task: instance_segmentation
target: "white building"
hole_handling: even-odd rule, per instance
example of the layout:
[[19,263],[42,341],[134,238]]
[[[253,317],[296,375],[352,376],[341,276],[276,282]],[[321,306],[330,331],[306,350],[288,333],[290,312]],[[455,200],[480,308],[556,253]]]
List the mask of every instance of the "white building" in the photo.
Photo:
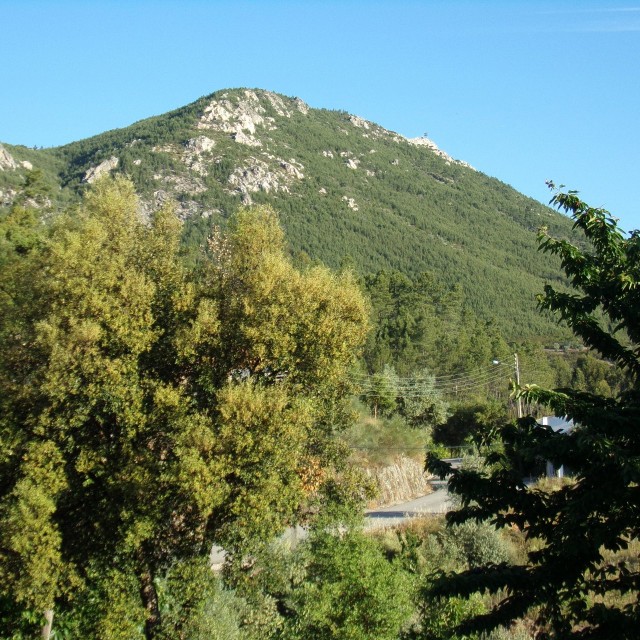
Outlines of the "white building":
[[[568,434],[573,430],[574,424],[572,420],[567,420],[567,417],[545,416],[538,420],[538,424],[550,427],[554,432]],[[560,465],[557,469],[551,461],[546,461],[546,477],[556,477],[563,478],[565,472],[564,465]]]

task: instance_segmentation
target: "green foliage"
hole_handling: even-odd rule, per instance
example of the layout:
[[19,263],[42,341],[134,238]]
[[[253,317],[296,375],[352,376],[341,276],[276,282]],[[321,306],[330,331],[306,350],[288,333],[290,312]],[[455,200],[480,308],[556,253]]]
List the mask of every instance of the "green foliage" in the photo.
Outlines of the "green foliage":
[[468,300],[459,286],[446,287],[446,279],[437,280],[425,272],[414,280],[397,272],[380,271],[374,276],[367,276],[364,281],[365,288],[372,301],[372,321],[376,330],[369,337],[365,350],[364,359],[370,371],[377,371],[386,363],[391,363],[405,376],[427,367],[441,375],[458,373],[484,367],[494,359],[505,359],[509,354],[509,348],[501,336],[495,323],[481,319],[469,309]]
[[140,584],[130,567],[102,565],[93,565],[86,568],[84,588],[69,602],[59,609],[54,620],[55,637],[71,638],[82,637],[102,637],[117,640],[143,640],[145,636],[145,622],[147,615],[140,598]]
[[39,220],[35,210],[22,207],[16,205],[4,216],[0,220],[0,245],[1,249],[0,260],[8,266],[13,252],[24,255],[33,249],[39,238],[38,228],[39,224]]
[[[500,527],[518,527],[530,540],[539,539],[539,544],[529,550],[526,564],[519,566],[495,565],[440,579],[431,594],[462,596],[484,588],[501,597],[490,614],[464,624],[465,629],[487,630],[532,613],[539,623],[539,637],[576,638],[635,638],[640,620],[640,574],[637,563],[629,563],[625,550],[637,544],[640,533],[638,499],[640,442],[637,429],[640,413],[637,382],[640,369],[637,346],[640,335],[638,296],[640,237],[635,232],[626,238],[606,211],[590,208],[573,193],[556,193],[552,202],[572,213],[576,227],[583,231],[591,247],[588,251],[541,233],[541,249],[558,255],[575,291],[567,294],[548,286],[538,301],[541,307],[558,313],[582,342],[627,371],[632,387],[617,399],[571,389],[551,391],[529,384],[517,392],[529,401],[546,405],[557,415],[570,417],[577,426],[570,434],[554,433],[528,417],[501,430],[504,449],[490,456],[491,472],[458,471],[453,474],[449,488],[462,497],[462,510],[450,514],[450,521],[488,520]],[[541,459],[569,466],[576,480],[547,493],[543,488],[526,488],[522,476]],[[446,473],[444,466],[432,459],[430,468]],[[613,334],[607,326],[618,328]]]
[[399,395],[398,401],[400,414],[407,420],[410,425],[416,428],[430,428],[446,419],[448,411],[448,405],[444,400],[441,393],[435,386],[435,377],[425,368],[421,372],[416,372],[410,380],[406,381]]
[[288,601],[290,612],[282,637],[292,640],[312,637],[318,640],[380,640],[397,638],[400,630],[406,623],[411,612],[410,587],[409,577],[385,558],[377,544],[360,532],[350,531],[340,534],[324,531],[314,533],[307,544],[308,558],[305,579],[291,594]]
[[627,389],[627,382],[623,372],[618,368],[588,353],[578,357],[575,364],[569,386],[574,390],[587,392],[606,397],[618,397],[622,391]]
[[488,443],[496,437],[498,430],[507,419],[506,408],[501,403],[488,401],[487,402],[473,405],[464,405],[457,408],[447,420],[437,425],[433,432],[434,442],[454,447],[473,442],[478,446]]
[[471,569],[493,564],[508,563],[512,558],[512,553],[508,544],[495,528],[486,523],[479,523],[470,521],[444,528],[439,541],[444,549],[451,548],[457,556],[460,566]]
[[250,382],[224,386],[217,398],[221,425],[218,433],[219,449],[223,455],[230,495],[221,518],[224,523],[221,533],[227,549],[247,548],[247,543],[252,540],[268,540],[281,531],[283,523],[291,522],[303,496],[299,468],[304,458],[307,435],[312,426],[310,407],[305,401],[291,396],[286,389],[279,387],[263,388]]
[[[1,438],[0,475],[1,597],[30,610],[67,609],[74,594],[108,591],[110,581],[122,585],[122,607],[107,607],[95,614],[96,637],[122,637],[139,626],[141,610],[146,638],[155,637],[163,628],[155,581],[179,558],[206,557],[212,541],[222,542],[240,558],[252,542],[271,538],[293,519],[318,487],[303,484],[303,470],[313,461],[321,481],[330,478],[343,453],[332,444],[333,434],[349,423],[348,388],[345,377],[365,337],[368,310],[350,274],[336,276],[321,268],[297,273],[284,253],[283,238],[273,211],[261,209],[240,214],[227,238],[211,245],[213,254],[198,277],[185,266],[180,251],[181,225],[168,207],[159,211],[147,225],[138,216],[138,202],[131,183],[121,178],[99,180],[86,195],[80,210],[56,219],[50,231],[21,251],[13,233],[3,237],[2,308],[0,367]],[[21,220],[9,220],[7,229],[21,228]],[[93,579],[90,570],[104,577]]]
[[479,594],[475,594],[467,599],[454,597],[434,599],[428,596],[424,598],[419,607],[420,627],[409,636],[413,640],[470,640],[473,636],[455,633],[455,629],[462,623],[471,617],[485,613],[486,609]]
[[341,437],[357,452],[359,457],[364,460],[363,465],[390,465],[399,455],[422,456],[427,446],[431,441],[428,431],[411,427],[399,414],[389,418],[373,418],[366,408],[357,403],[358,418],[350,428],[343,433]]
[[160,637],[175,640],[181,639],[198,640],[239,640],[244,637],[241,628],[243,614],[246,615],[247,603],[230,591],[224,589],[219,577],[214,574],[203,558],[176,562],[159,581],[158,587],[160,608],[163,623]]
[[382,372],[371,377],[364,398],[369,406],[375,419],[379,415],[382,417],[389,416],[396,412],[398,406],[397,402],[399,393],[399,379],[395,371],[391,365],[384,365]]
[[457,633],[456,628],[471,617],[486,613],[488,601],[481,593],[475,593],[468,599],[457,597],[434,597],[432,591],[434,575],[442,571],[460,572],[472,568],[479,568],[495,562],[512,562],[515,557],[514,546],[501,533],[489,525],[470,522],[462,525],[444,526],[444,520],[430,518],[398,533],[399,543],[398,558],[409,572],[414,573],[420,586],[415,595],[416,613],[412,626],[403,637],[414,639],[442,640],[451,638],[461,640],[472,637],[479,637]]
[[[533,336],[563,340],[570,334],[534,312],[536,295],[545,281],[557,283],[562,280],[556,259],[540,259],[536,252],[535,229],[547,223],[556,235],[571,238],[570,223],[562,216],[519,194],[505,184],[461,164],[449,162],[424,146],[415,145],[371,123],[368,129],[358,128],[344,112],[311,109],[304,114],[293,99],[277,96],[289,114],[284,115],[273,108],[272,95],[256,90],[255,110],[266,121],[257,124],[255,135],[263,147],[249,147],[234,140],[229,131],[198,128],[198,122],[212,100],[222,101],[231,109],[248,99],[243,89],[220,91],[175,111],[58,148],[34,151],[19,147],[7,147],[18,161],[27,160],[61,191],[54,190],[55,201],[76,201],[87,185],[83,181],[86,171],[113,156],[120,160],[115,172],[129,176],[150,208],[166,194],[178,201],[186,218],[184,237],[194,261],[211,225],[224,223],[241,204],[243,194],[228,182],[232,172],[250,168],[258,161],[266,163],[273,174],[282,174],[281,160],[293,159],[303,166],[304,179],[292,180],[288,191],[271,189],[249,194],[256,204],[270,204],[280,212],[294,256],[303,252],[312,259],[338,269],[348,256],[354,269],[364,275],[392,269],[415,281],[427,270],[448,290],[459,287],[473,315],[483,323],[493,318],[500,333],[510,340]],[[387,326],[393,337],[394,357],[406,350],[403,342],[409,333],[417,346],[416,334],[425,327],[401,315]],[[215,147],[202,156],[204,171],[193,167],[186,153],[188,141],[203,134],[215,141]],[[0,184],[12,180],[12,188],[20,188],[25,179],[23,169],[0,173]],[[373,367],[377,371],[385,361],[395,365],[401,375],[405,374],[398,362],[386,358]],[[398,297],[408,299],[400,279],[396,279]],[[359,210],[351,209],[343,198],[354,198]],[[359,162],[357,170],[346,166],[346,158]],[[419,362],[433,368],[433,363]]]

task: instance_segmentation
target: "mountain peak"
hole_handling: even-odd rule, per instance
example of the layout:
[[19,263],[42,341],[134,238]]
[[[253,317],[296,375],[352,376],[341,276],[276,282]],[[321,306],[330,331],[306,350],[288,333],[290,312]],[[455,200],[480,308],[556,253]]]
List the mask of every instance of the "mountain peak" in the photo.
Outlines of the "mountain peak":
[[[167,202],[173,202],[178,216],[185,221],[185,242],[195,248],[208,234],[212,225],[224,225],[234,209],[251,204],[269,204],[279,211],[293,251],[338,268],[346,260],[363,273],[392,268],[413,276],[428,270],[448,285],[460,284],[472,308],[483,317],[497,316],[504,326],[517,326],[522,335],[549,331],[547,321],[537,319],[534,295],[543,289],[545,279],[559,272],[537,253],[535,230],[546,224],[554,235],[568,237],[571,225],[564,217],[446,154],[428,137],[409,139],[356,115],[342,111],[311,108],[302,100],[259,89],[220,90],[177,110],[59,148],[35,150],[9,145],[0,149],[0,204],[10,205],[24,182],[26,162],[41,170],[63,203],[75,198],[101,173],[124,173],[135,182],[143,212],[149,214]],[[504,296],[504,291],[513,291],[508,311]]]

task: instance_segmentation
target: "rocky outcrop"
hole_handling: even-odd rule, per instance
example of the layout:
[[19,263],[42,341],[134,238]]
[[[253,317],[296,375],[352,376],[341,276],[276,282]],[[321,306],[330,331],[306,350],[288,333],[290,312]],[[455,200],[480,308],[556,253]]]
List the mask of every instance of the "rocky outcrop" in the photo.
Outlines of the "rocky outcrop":
[[214,148],[216,144],[214,140],[206,136],[202,135],[191,139],[187,141],[182,157],[184,163],[191,169],[202,176],[206,176],[208,172],[206,159]]
[[346,202],[348,207],[357,212],[359,208],[354,198],[346,197],[348,196],[343,196],[342,199],[343,202]]
[[7,170],[16,169],[18,165],[14,159],[8,151],[0,144],[0,170]]
[[[293,162],[280,161],[280,167],[289,175],[296,179],[301,180],[304,178],[304,174],[300,170]],[[300,167],[303,165],[299,165]]]
[[17,195],[17,191],[12,189],[6,189],[4,190],[0,189],[0,206],[11,206],[14,200]]
[[371,129],[370,128],[370,123],[362,118],[358,116],[354,115],[349,115],[349,120],[353,126],[367,130]]
[[457,164],[475,170],[471,165],[463,161],[456,160],[448,154],[440,149],[433,141],[426,137],[418,137],[414,138],[407,138],[407,141],[414,146],[420,146],[428,148],[434,153],[445,160],[446,164]]
[[247,146],[257,147],[262,146],[262,141],[252,136],[247,134],[243,131],[238,131],[232,135],[233,139],[238,143],[243,144]]
[[202,181],[194,176],[168,175],[163,178],[163,179],[166,184],[172,187],[173,192],[183,194],[196,194],[205,192],[207,190]]
[[294,103],[299,112],[300,112],[304,115],[307,115],[309,111],[309,107],[304,101],[297,97],[295,98],[294,99]]
[[210,152],[215,146],[215,141],[207,136],[201,135],[187,141],[185,145],[186,152],[192,155],[202,155],[203,153]]
[[270,170],[269,165],[263,161],[253,158],[250,165],[236,168],[230,176],[228,182],[236,191],[242,194],[253,192],[263,191],[267,193],[279,190],[280,185],[274,174]]
[[198,215],[205,217],[209,217],[213,214],[211,210],[203,211],[201,205],[193,200],[185,199],[176,200],[172,191],[164,189],[158,189],[153,192],[151,199],[139,199],[139,212],[143,220],[149,220],[154,212],[166,205],[170,205],[179,219],[184,221],[188,218]]
[[[274,118],[265,115],[266,110],[256,92],[249,90],[245,90],[237,101],[230,99],[227,94],[223,94],[222,99],[214,100],[206,107],[197,125],[198,129],[207,129],[228,134],[237,142],[249,146],[261,146],[262,142],[255,136],[258,127],[273,131],[276,127]],[[279,97],[272,93],[271,98],[267,97],[276,111],[286,115],[284,104]]]
[[286,105],[282,97],[274,93],[269,91],[265,91],[263,95],[265,96],[274,110],[279,116],[284,117],[290,118],[292,116],[292,112]]
[[294,180],[303,180],[302,165],[294,160],[287,161],[280,159],[273,159],[278,163],[276,168],[259,158],[251,157],[248,165],[236,168],[229,178],[228,182],[232,186],[234,191],[243,195],[243,203],[249,203],[251,197],[247,195],[260,191],[271,193],[283,192],[289,193],[289,186]]
[[118,166],[119,160],[117,157],[113,156],[102,162],[96,166],[89,169],[84,175],[83,182],[91,184],[101,176],[113,170]]

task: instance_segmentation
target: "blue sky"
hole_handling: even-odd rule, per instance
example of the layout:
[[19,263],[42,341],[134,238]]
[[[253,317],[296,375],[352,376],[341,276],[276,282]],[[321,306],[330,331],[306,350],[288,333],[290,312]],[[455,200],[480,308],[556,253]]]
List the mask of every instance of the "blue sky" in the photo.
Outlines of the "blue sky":
[[640,2],[578,0],[573,2],[372,0],[228,1],[181,0],[75,1],[0,0],[0,142],[53,147],[179,107],[221,88],[258,87],[300,97],[314,107],[344,109],[409,137],[426,134],[448,153],[544,202],[550,198],[544,182],[550,178],[578,191],[590,204],[610,209],[625,230],[640,226]]

